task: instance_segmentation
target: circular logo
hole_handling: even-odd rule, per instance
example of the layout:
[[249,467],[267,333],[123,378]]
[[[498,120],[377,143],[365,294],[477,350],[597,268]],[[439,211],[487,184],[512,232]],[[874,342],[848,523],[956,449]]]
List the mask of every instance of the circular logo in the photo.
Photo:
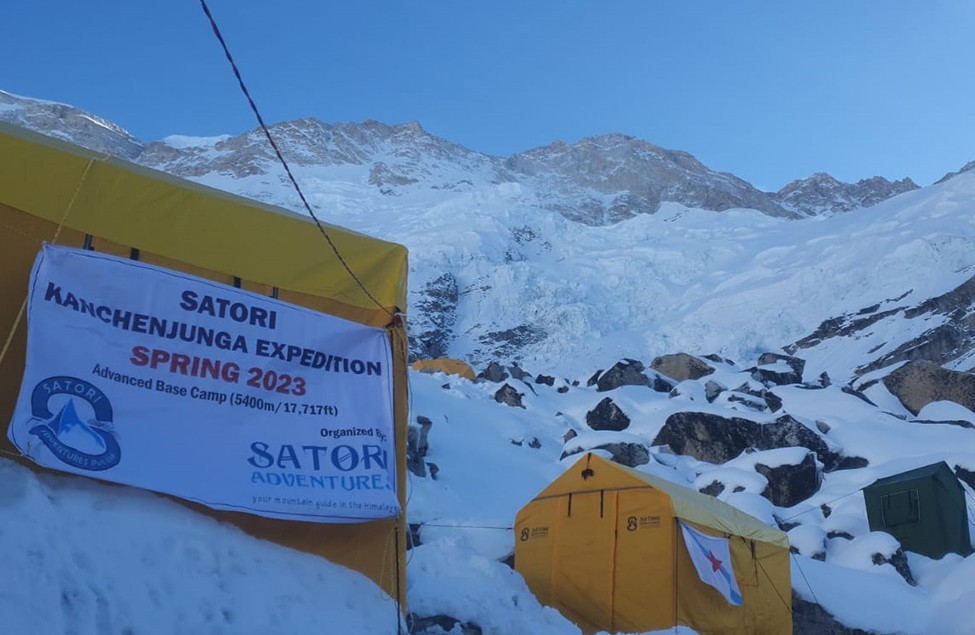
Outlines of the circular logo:
[[[121,459],[121,449],[111,429],[113,413],[111,405],[106,395],[90,382],[70,376],[54,376],[38,382],[31,395],[32,422],[39,422],[29,429],[29,433],[38,437],[51,452],[62,462],[78,469],[93,471],[103,471],[115,466]],[[79,413],[79,407],[92,412],[94,418],[84,419]],[[52,411],[52,404],[57,404]]]

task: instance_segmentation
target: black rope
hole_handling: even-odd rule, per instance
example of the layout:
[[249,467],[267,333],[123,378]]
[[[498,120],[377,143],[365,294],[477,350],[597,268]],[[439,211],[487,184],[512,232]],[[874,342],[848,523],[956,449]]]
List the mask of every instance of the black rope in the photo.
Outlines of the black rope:
[[314,212],[270,132],[257,106],[245,84],[238,67],[227,45],[205,0],[200,0],[202,8],[208,19],[212,29],[222,48],[243,93],[260,126],[274,151],[278,159],[283,166],[304,207],[314,221],[318,229],[329,245],[342,265],[366,296],[378,307],[391,317],[395,315],[379,302],[356,275],[342,256],[337,247]]

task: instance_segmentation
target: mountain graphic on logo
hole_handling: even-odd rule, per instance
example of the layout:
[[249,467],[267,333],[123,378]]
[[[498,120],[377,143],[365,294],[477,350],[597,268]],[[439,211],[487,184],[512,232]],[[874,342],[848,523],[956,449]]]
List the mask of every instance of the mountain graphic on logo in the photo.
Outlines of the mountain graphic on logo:
[[48,424],[58,437],[64,444],[82,451],[99,452],[106,450],[105,440],[91,426],[80,418],[75,407],[73,399],[69,400]]

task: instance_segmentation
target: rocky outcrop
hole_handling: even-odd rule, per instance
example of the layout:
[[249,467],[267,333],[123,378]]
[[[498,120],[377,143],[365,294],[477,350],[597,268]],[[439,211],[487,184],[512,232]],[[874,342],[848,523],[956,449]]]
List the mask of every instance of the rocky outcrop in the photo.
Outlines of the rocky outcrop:
[[432,359],[447,357],[455,323],[459,295],[456,278],[448,272],[426,283],[420,291],[414,292],[412,301],[417,317],[415,321],[411,321],[409,340],[411,358]]
[[816,173],[809,177],[791,182],[773,195],[773,199],[786,209],[809,216],[847,212],[856,209],[870,207],[899,194],[918,189],[918,185],[908,178],[893,181],[877,176],[861,180],[854,184],[842,182],[825,173]]
[[595,380],[597,391],[602,392],[613,390],[625,385],[644,386],[650,386],[650,380],[644,372],[645,368],[644,364],[638,360],[626,359],[617,363],[608,370],[598,376]]
[[926,361],[908,362],[888,375],[883,380],[884,385],[915,417],[925,405],[934,401],[953,401],[975,412],[975,374],[948,370]]

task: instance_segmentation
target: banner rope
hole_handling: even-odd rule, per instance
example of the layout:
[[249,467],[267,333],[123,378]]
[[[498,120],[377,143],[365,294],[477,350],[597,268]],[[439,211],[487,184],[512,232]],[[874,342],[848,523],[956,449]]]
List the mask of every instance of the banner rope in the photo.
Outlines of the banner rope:
[[340,252],[338,248],[313,210],[304,194],[264,120],[242,77],[241,73],[231,53],[205,0],[200,0],[202,8],[209,22],[213,32],[220,44],[242,91],[264,134],[274,151],[277,158],[282,165],[290,181],[298,195],[304,207],[315,223],[319,231],[324,238],[343,267],[367,297],[381,310],[388,314],[392,318],[396,317],[391,311],[380,303],[351,268]]

